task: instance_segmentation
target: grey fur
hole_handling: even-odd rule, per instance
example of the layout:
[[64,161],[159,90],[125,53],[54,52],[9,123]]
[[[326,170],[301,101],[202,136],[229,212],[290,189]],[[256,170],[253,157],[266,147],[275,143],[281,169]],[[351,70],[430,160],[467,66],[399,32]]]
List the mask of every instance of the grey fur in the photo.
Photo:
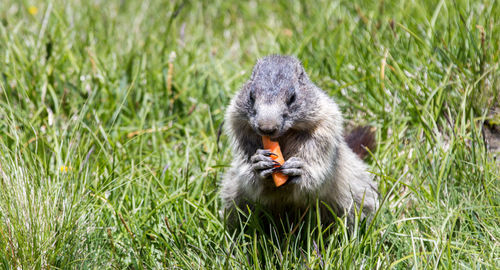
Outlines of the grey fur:
[[[348,224],[352,226],[355,210],[362,204],[362,217],[368,217],[378,208],[378,197],[377,186],[368,172],[365,164],[348,146],[343,137],[343,120],[336,103],[323,91],[310,81],[301,64],[295,57],[272,55],[259,60],[254,68],[250,79],[234,97],[227,109],[225,130],[229,137],[233,152],[233,161],[221,184],[221,196],[224,207],[223,211],[228,215],[230,223],[235,223],[236,207],[243,209],[258,204],[264,206],[269,212],[279,215],[281,211],[304,210],[318,199],[329,206],[339,216],[347,215]],[[276,189],[270,176],[274,165],[267,151],[263,150],[261,138],[265,133],[278,141],[286,161],[281,168],[282,172],[290,176],[288,183]],[[326,207],[321,207],[322,221],[328,223],[335,221]]]

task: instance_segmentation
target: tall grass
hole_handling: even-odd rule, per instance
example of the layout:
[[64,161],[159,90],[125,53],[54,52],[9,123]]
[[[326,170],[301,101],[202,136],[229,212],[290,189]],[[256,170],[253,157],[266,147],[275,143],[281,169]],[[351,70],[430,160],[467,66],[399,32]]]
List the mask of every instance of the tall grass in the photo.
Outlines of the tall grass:
[[[233,3],[229,1],[5,1],[0,4],[0,263],[5,268],[285,268],[500,268],[499,190],[500,168],[487,151],[482,135],[483,121],[491,116],[488,111],[499,104],[500,10],[498,1],[314,1],[305,3],[289,1]],[[225,135],[217,144],[217,131],[230,98],[248,77],[255,59],[272,53],[293,54],[302,60],[312,80],[338,101],[348,125],[367,124],[377,127],[377,149],[367,161],[379,187],[383,203],[372,224],[359,225],[351,234],[346,231],[341,217],[333,227],[333,234],[327,238],[316,224],[314,213],[309,213],[291,234],[265,234],[254,224],[244,225],[250,228],[234,235],[224,230],[224,220],[219,219],[218,183],[231,159]]]

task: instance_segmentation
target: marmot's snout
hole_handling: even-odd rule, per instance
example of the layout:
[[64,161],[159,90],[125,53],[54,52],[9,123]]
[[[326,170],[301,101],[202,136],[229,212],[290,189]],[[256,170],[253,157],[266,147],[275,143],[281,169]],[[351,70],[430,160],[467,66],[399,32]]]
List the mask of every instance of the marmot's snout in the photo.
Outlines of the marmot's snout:
[[279,136],[282,119],[278,109],[274,106],[268,104],[259,106],[258,111],[256,117],[256,130],[259,135],[272,136]]
[[258,129],[261,134],[264,135],[270,136],[275,134],[278,129],[279,128],[275,125],[269,124],[271,125],[263,124],[261,125],[259,125]]
[[257,132],[261,135],[270,136],[274,136],[278,135],[280,127],[280,123],[281,121],[275,116],[268,115],[264,115],[264,116],[257,119]]

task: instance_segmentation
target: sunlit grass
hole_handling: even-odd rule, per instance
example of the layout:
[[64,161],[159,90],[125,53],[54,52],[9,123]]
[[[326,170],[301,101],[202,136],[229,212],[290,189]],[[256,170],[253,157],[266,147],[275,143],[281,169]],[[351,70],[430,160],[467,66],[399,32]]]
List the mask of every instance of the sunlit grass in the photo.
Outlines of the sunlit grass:
[[[499,268],[499,203],[500,169],[485,147],[481,128],[489,109],[499,104],[500,11],[498,1],[315,1],[304,4],[289,1],[233,3],[229,1],[192,2],[170,1],[7,1],[0,6],[0,263],[5,268],[259,268],[301,269],[306,268]],[[347,126],[366,123],[377,128],[377,149],[367,161],[382,194],[382,206],[372,224],[359,224],[353,232],[347,234],[341,217],[326,238],[323,228],[316,227],[315,213],[308,213],[301,224],[287,234],[266,234],[253,222],[243,233],[229,234],[219,216],[218,183],[231,159],[225,135],[217,145],[217,132],[230,98],[248,77],[256,59],[272,53],[293,54],[302,60],[312,80],[336,99],[344,113]]]

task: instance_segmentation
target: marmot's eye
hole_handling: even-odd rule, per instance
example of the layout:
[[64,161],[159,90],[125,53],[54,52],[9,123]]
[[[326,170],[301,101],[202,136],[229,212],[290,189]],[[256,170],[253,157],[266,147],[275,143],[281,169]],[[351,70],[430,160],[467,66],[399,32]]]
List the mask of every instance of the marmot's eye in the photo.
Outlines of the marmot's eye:
[[252,106],[255,102],[254,92],[252,91],[250,91],[249,98],[251,104]]
[[288,107],[289,106],[295,102],[296,98],[296,94],[294,92],[290,97],[287,102]]

